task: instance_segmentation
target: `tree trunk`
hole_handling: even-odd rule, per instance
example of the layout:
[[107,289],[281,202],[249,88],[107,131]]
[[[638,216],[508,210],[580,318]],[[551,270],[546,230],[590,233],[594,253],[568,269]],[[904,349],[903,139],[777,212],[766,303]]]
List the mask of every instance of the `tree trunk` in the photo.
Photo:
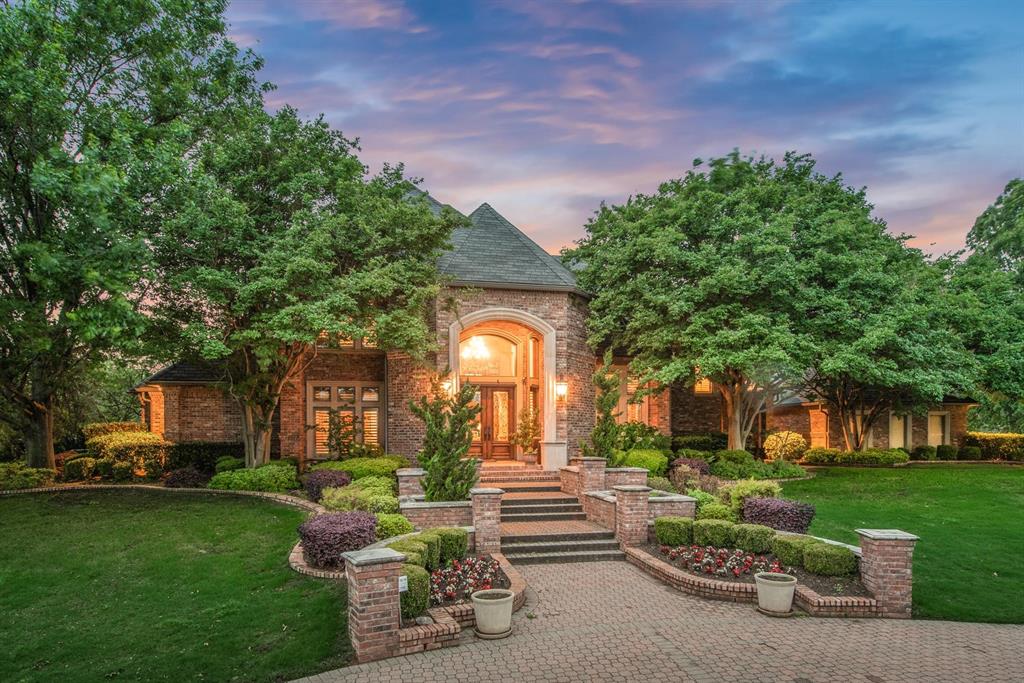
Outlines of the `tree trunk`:
[[720,389],[724,399],[726,412],[727,449],[744,449],[747,435],[744,432],[744,405],[743,396],[744,386],[737,384],[723,385]]
[[26,462],[30,467],[55,468],[55,460],[53,430],[52,398],[48,396],[44,398],[34,398],[29,412],[25,437]]
[[245,453],[245,461],[246,467],[253,468],[269,462],[270,456],[272,433],[272,419],[273,409],[269,410],[242,402],[242,435]]

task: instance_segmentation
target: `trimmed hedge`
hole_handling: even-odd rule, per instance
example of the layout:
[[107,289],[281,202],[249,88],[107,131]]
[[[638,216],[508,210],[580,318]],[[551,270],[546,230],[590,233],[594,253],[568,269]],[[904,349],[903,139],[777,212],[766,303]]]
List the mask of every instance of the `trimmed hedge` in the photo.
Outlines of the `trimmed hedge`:
[[744,524],[735,524],[735,546],[745,551],[755,553],[764,553],[769,551],[771,547],[771,541],[776,535],[775,530],[769,527],[757,524]]
[[804,552],[805,548],[810,545],[822,544],[822,542],[810,537],[784,534],[776,534],[770,545],[771,551],[785,567],[803,567]]
[[734,514],[739,515],[743,508],[743,504],[746,499],[754,497],[763,498],[777,498],[781,493],[781,487],[776,483],[772,481],[742,480],[727,488],[726,493],[729,499],[729,504]]
[[[354,487],[365,490],[384,495],[396,496],[396,481],[394,478],[377,475],[372,475],[355,480],[352,484]],[[346,472],[340,472],[343,474],[349,474]],[[340,471],[334,470],[335,473]]]
[[143,423],[133,421],[131,422],[110,422],[90,423],[83,425],[82,432],[86,441],[96,437],[104,436],[115,433],[130,432],[148,432],[147,428]]
[[941,461],[951,461],[957,459],[959,449],[954,445],[940,445],[936,447],[936,458]]
[[400,514],[396,513],[380,513],[376,515],[377,521],[376,534],[379,539],[384,539],[410,533],[414,530],[414,526],[407,518]]
[[427,530],[439,537],[441,545],[441,564],[447,566],[451,561],[461,559],[467,556],[468,552],[468,533],[465,529],[454,527],[438,527]]
[[284,493],[301,487],[295,469],[289,465],[282,465],[272,464],[267,466],[251,469],[240,469],[221,472],[215,475],[209,482],[209,488],[225,490],[242,490]]
[[705,519],[695,521],[693,525],[693,543],[700,546],[713,546],[717,548],[730,547],[735,546],[735,526],[732,522],[721,519]]
[[29,467],[21,462],[0,462],[0,490],[14,490],[43,487],[51,485],[56,477],[56,471],[50,469]]
[[135,469],[132,463],[128,462],[120,462],[116,461],[112,458],[105,458],[100,461],[111,462],[111,478],[116,482],[124,483],[132,480],[135,473]]
[[163,483],[164,487],[171,488],[205,488],[210,480],[209,475],[191,466],[174,470],[170,473]]
[[665,516],[654,519],[654,527],[656,539],[659,544],[674,547],[691,545],[693,537],[693,528],[694,520],[686,517],[672,516]]
[[976,446],[965,446],[960,449],[959,456],[960,460],[983,460],[983,454],[981,448]]
[[95,474],[105,479],[109,479],[113,478],[114,467],[115,461],[111,458],[104,458],[96,461],[96,465],[94,471]]
[[191,467],[201,472],[211,474],[215,473],[215,463],[223,457],[233,457],[240,458],[244,450],[243,444],[232,442],[218,442],[190,441],[175,443],[169,446],[167,450],[166,469],[175,470]]
[[727,520],[732,522],[736,521],[737,517],[730,507],[720,503],[715,502],[703,505],[696,513],[696,519],[701,520]]
[[820,542],[804,546],[803,565],[808,572],[824,576],[843,576],[855,573],[857,566],[857,557],[849,548]]
[[406,562],[417,565],[421,567],[425,567],[429,556],[428,547],[425,543],[410,538],[393,542],[386,547],[406,555]]
[[905,464],[910,458],[907,452],[902,449],[867,449],[863,451],[843,451],[831,448],[811,448],[806,451],[803,461],[805,464],[822,465],[892,465]]
[[166,459],[168,449],[172,444],[156,434],[143,431],[121,431],[93,437],[86,440],[86,447],[97,459],[110,458],[117,463],[127,463],[131,465],[133,472],[143,472],[152,473],[162,469]]
[[369,476],[393,476],[397,469],[408,466],[408,461],[400,456],[384,456],[371,458],[358,457],[339,461],[328,461],[313,466],[312,470],[331,469],[349,472],[354,480]]
[[982,455],[980,459],[1024,461],[1024,434],[1010,433],[967,432],[961,443],[962,446],[979,448]]
[[627,467],[635,467],[647,469],[650,475],[659,476],[664,476],[668,468],[668,457],[664,452],[650,449],[635,449],[626,452],[622,462],[622,466]]
[[402,569],[402,575],[407,576],[407,590],[400,594],[400,604],[401,614],[404,619],[413,619],[425,613],[429,607],[430,593],[430,575],[424,568],[412,563],[404,563]]
[[319,470],[311,472],[304,477],[304,488],[311,501],[319,502],[325,489],[330,488],[340,488],[346,486],[351,483],[351,476],[349,473],[335,470]]
[[744,522],[767,526],[777,530],[795,533],[806,533],[815,515],[816,511],[814,506],[806,503],[776,498],[760,498],[754,497],[745,499],[741,515]]
[[88,479],[92,476],[97,460],[91,457],[80,457],[65,462],[63,469],[63,481],[79,481]]
[[920,445],[915,447],[911,453],[911,459],[917,461],[931,461],[937,459],[937,450],[935,446],[927,445]]
[[331,487],[324,489],[321,495],[320,504],[329,509],[339,511],[362,510],[375,513],[397,513],[399,509],[399,502],[395,496],[370,489],[362,489],[354,483],[341,488]]
[[723,433],[709,433],[685,435],[678,436],[673,439],[673,446],[677,453],[681,450],[687,449],[692,450],[708,452],[713,452],[725,448],[727,444],[727,435]]
[[432,570],[437,569],[441,565],[440,542],[440,537],[428,531],[425,531],[410,537],[410,540],[418,541],[426,545],[427,551],[425,557],[427,569]]
[[361,511],[322,514],[314,517],[300,525],[298,529],[306,561],[313,566],[323,568],[334,568],[343,565],[341,553],[361,549],[375,541],[376,519],[374,515]]
[[214,472],[218,473],[236,470],[244,468],[245,463],[243,458],[227,455],[229,456],[222,456],[215,461],[214,468]]

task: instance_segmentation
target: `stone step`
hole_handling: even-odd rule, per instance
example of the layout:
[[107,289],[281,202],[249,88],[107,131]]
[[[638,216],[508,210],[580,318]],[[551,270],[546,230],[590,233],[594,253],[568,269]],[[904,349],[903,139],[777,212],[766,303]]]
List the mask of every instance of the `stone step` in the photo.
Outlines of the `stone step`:
[[625,553],[620,550],[604,550],[600,551],[559,552],[543,553],[526,553],[514,555],[505,554],[511,564],[526,565],[530,564],[569,563],[603,561],[621,561],[625,559]]
[[528,507],[554,505],[561,505],[574,504],[579,505],[579,501],[575,497],[569,496],[547,496],[534,498],[525,497],[519,498],[502,498],[502,507]]
[[487,488],[499,488],[508,493],[548,492],[557,492],[561,490],[559,485],[555,484],[550,485],[542,483],[538,483],[531,485],[527,483],[495,483],[486,485]]
[[600,531],[574,532],[539,534],[513,534],[503,536],[501,540],[503,544],[515,544],[537,542],[568,542],[590,540],[607,540],[614,539],[614,532],[610,530],[602,530]]
[[619,550],[619,543],[613,538],[606,538],[562,541],[551,540],[549,536],[546,540],[508,543],[503,539],[501,547],[502,553],[508,556],[527,553],[544,553],[590,551]]
[[478,481],[482,484],[499,484],[505,482],[523,482],[560,483],[559,477],[550,477],[542,475],[526,475],[520,476],[512,475],[508,476],[500,475],[493,475],[491,476],[481,476]]
[[502,512],[500,520],[503,522],[522,522],[545,521],[572,520],[586,520],[586,514],[582,512],[521,513],[508,513]]
[[574,501],[569,503],[562,503],[538,505],[510,505],[507,503],[502,503],[501,511],[503,516],[508,514],[562,513],[579,513],[583,512],[582,506],[577,502]]

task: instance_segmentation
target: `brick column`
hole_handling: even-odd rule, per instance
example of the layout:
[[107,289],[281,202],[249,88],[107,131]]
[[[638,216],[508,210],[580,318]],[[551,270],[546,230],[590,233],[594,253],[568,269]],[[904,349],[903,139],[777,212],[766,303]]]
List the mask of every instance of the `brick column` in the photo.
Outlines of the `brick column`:
[[477,553],[493,553],[500,552],[501,544],[501,500],[504,490],[497,488],[473,488],[471,492],[473,526],[475,531],[475,545]]
[[559,469],[560,488],[561,492],[577,497],[579,496],[579,468],[576,466],[566,466]]
[[398,481],[398,496],[418,495],[422,495],[423,491],[421,479],[425,474],[425,470],[418,468],[404,468],[396,470],[396,474]]
[[639,546],[647,543],[648,533],[648,502],[651,489],[647,486],[631,485],[617,485],[613,489],[616,498],[615,515],[615,536],[622,547]]
[[605,475],[606,460],[602,458],[592,457],[582,457],[578,458],[574,458],[574,462],[579,468],[579,496],[590,491],[597,491],[606,490]]
[[893,618],[910,618],[912,603],[912,555],[918,536],[894,529],[855,529],[860,538],[861,556],[860,566],[862,583],[875,597],[883,616]]
[[363,663],[393,656],[398,653],[399,639],[398,632],[401,626],[400,595],[398,581],[405,555],[388,548],[354,551],[343,553],[348,590],[348,627],[350,639],[358,662]]

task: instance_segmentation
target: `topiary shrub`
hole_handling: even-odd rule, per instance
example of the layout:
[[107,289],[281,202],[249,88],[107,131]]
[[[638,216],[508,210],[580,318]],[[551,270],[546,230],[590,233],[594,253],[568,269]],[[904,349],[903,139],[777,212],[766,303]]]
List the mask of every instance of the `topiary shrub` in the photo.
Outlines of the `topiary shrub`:
[[115,433],[130,432],[148,432],[146,427],[142,422],[112,422],[90,423],[83,425],[82,430],[83,435],[86,441],[96,437],[104,436]]
[[288,465],[271,464],[266,466],[253,469],[244,468],[235,470],[223,471],[215,475],[209,482],[209,488],[227,490],[240,490],[284,493],[299,488],[300,484],[294,468]]
[[626,467],[635,467],[647,469],[650,474],[656,476],[664,476],[667,471],[668,465],[668,456],[661,451],[645,449],[635,449],[626,453],[622,464]]
[[982,451],[980,447],[974,446],[966,446],[960,449],[959,456],[961,460],[979,460],[983,459]]
[[937,452],[935,447],[930,445],[921,445],[914,448],[911,453],[910,458],[916,461],[928,461],[935,460],[937,456]]
[[425,567],[429,557],[428,547],[425,543],[409,538],[396,541],[388,545],[387,547],[406,555],[406,562],[420,566]]
[[427,552],[425,556],[426,564],[426,569],[433,570],[441,567],[440,541],[440,537],[428,531],[424,531],[409,538],[412,540],[419,541],[427,546]]
[[715,504],[717,500],[714,495],[705,491],[698,489],[689,489],[685,494],[696,499],[696,511],[698,512],[705,506],[709,504]]
[[732,547],[735,543],[735,526],[732,522],[721,519],[705,519],[695,521],[693,525],[693,543],[702,546],[713,546],[717,548],[726,547]]
[[822,542],[807,536],[799,536],[784,534],[776,534],[771,543],[771,551],[785,567],[799,567],[803,566],[804,549],[809,545],[822,544]]
[[940,445],[936,447],[936,456],[938,460],[945,461],[951,461],[957,459],[959,449],[954,445]]
[[323,489],[319,503],[328,509],[338,511],[361,510],[376,513],[397,513],[399,509],[399,502],[395,496],[370,489],[363,489],[353,484],[340,488],[330,487]]
[[400,606],[402,618],[410,620],[422,615],[428,610],[430,598],[430,575],[424,568],[411,563],[404,563],[401,574],[407,577],[407,590],[400,594]]
[[649,475],[647,479],[647,486],[655,490],[673,493],[678,491],[671,481],[664,477],[654,476]]
[[441,547],[441,561],[442,565],[448,565],[451,561],[465,558],[468,552],[468,533],[465,529],[454,527],[439,527],[428,530],[440,537]]
[[208,474],[198,471],[195,467],[187,467],[178,469],[172,471],[165,480],[163,485],[168,488],[206,488],[210,478]]
[[351,476],[348,472],[333,470],[318,470],[308,473],[304,478],[304,488],[309,499],[315,502],[319,502],[325,489],[330,488],[340,488],[346,486],[351,483]]
[[215,461],[214,468],[214,472],[218,473],[243,469],[245,465],[243,458],[232,456],[222,456]]
[[703,505],[696,513],[696,519],[701,520],[705,519],[712,520],[727,520],[732,522],[736,521],[737,517],[730,507],[720,503],[715,502]]
[[401,535],[410,533],[414,530],[414,526],[407,518],[400,514],[394,513],[380,513],[376,515],[377,521],[376,534],[379,539],[385,539]]
[[51,469],[29,467],[21,462],[0,462],[0,490],[16,490],[51,486],[56,476],[56,471]]
[[442,387],[440,377],[432,379],[430,395],[409,403],[410,409],[425,425],[423,447],[418,457],[419,462],[425,473],[421,481],[426,501],[459,501],[468,499],[470,491],[477,482],[477,461],[468,457],[473,437],[473,426],[481,409],[476,400],[477,389],[468,382],[461,385],[454,395]]
[[244,451],[242,444],[234,442],[215,442],[192,441],[174,443],[167,448],[166,468],[170,470],[175,470],[191,467],[201,472],[211,474],[215,473],[216,462],[223,457],[232,457],[239,458]]
[[80,457],[65,462],[62,476],[64,481],[80,481],[88,479],[92,476],[97,460],[88,456]]
[[824,576],[842,576],[854,573],[857,568],[857,557],[849,548],[820,542],[806,545],[803,550],[803,566],[808,572]]
[[757,524],[736,524],[734,528],[735,532],[735,546],[740,549],[754,553],[764,553],[769,551],[771,547],[771,542],[775,535],[775,530],[769,527]]
[[714,452],[725,448],[727,444],[727,436],[723,433],[707,433],[703,434],[693,434],[676,436],[673,440],[673,446],[677,454],[682,450],[692,450],[706,452]]
[[341,553],[361,549],[375,541],[376,519],[374,515],[361,511],[340,513],[330,513],[318,515],[300,525],[298,531],[306,561],[313,566],[323,568],[334,568],[343,565]]
[[348,472],[354,481],[369,476],[393,476],[397,469],[408,466],[408,461],[403,457],[390,455],[381,457],[367,458],[357,457],[342,461],[329,461],[315,465],[310,469],[315,470],[329,469]]
[[733,512],[738,516],[742,510],[744,500],[751,497],[766,498],[777,498],[781,493],[781,487],[777,483],[770,481],[742,480],[728,488],[729,504]]
[[691,545],[693,538],[693,528],[694,520],[686,517],[671,516],[657,517],[654,521],[655,536],[659,544],[674,547]]
[[807,443],[803,436],[798,433],[790,431],[782,431],[766,436],[763,445],[766,460],[775,461],[773,460],[796,461],[802,458],[807,449]]
[[806,533],[815,515],[816,510],[813,505],[794,501],[775,498],[767,498],[749,497],[744,500],[741,517],[744,522],[768,526],[777,530],[801,534]]

